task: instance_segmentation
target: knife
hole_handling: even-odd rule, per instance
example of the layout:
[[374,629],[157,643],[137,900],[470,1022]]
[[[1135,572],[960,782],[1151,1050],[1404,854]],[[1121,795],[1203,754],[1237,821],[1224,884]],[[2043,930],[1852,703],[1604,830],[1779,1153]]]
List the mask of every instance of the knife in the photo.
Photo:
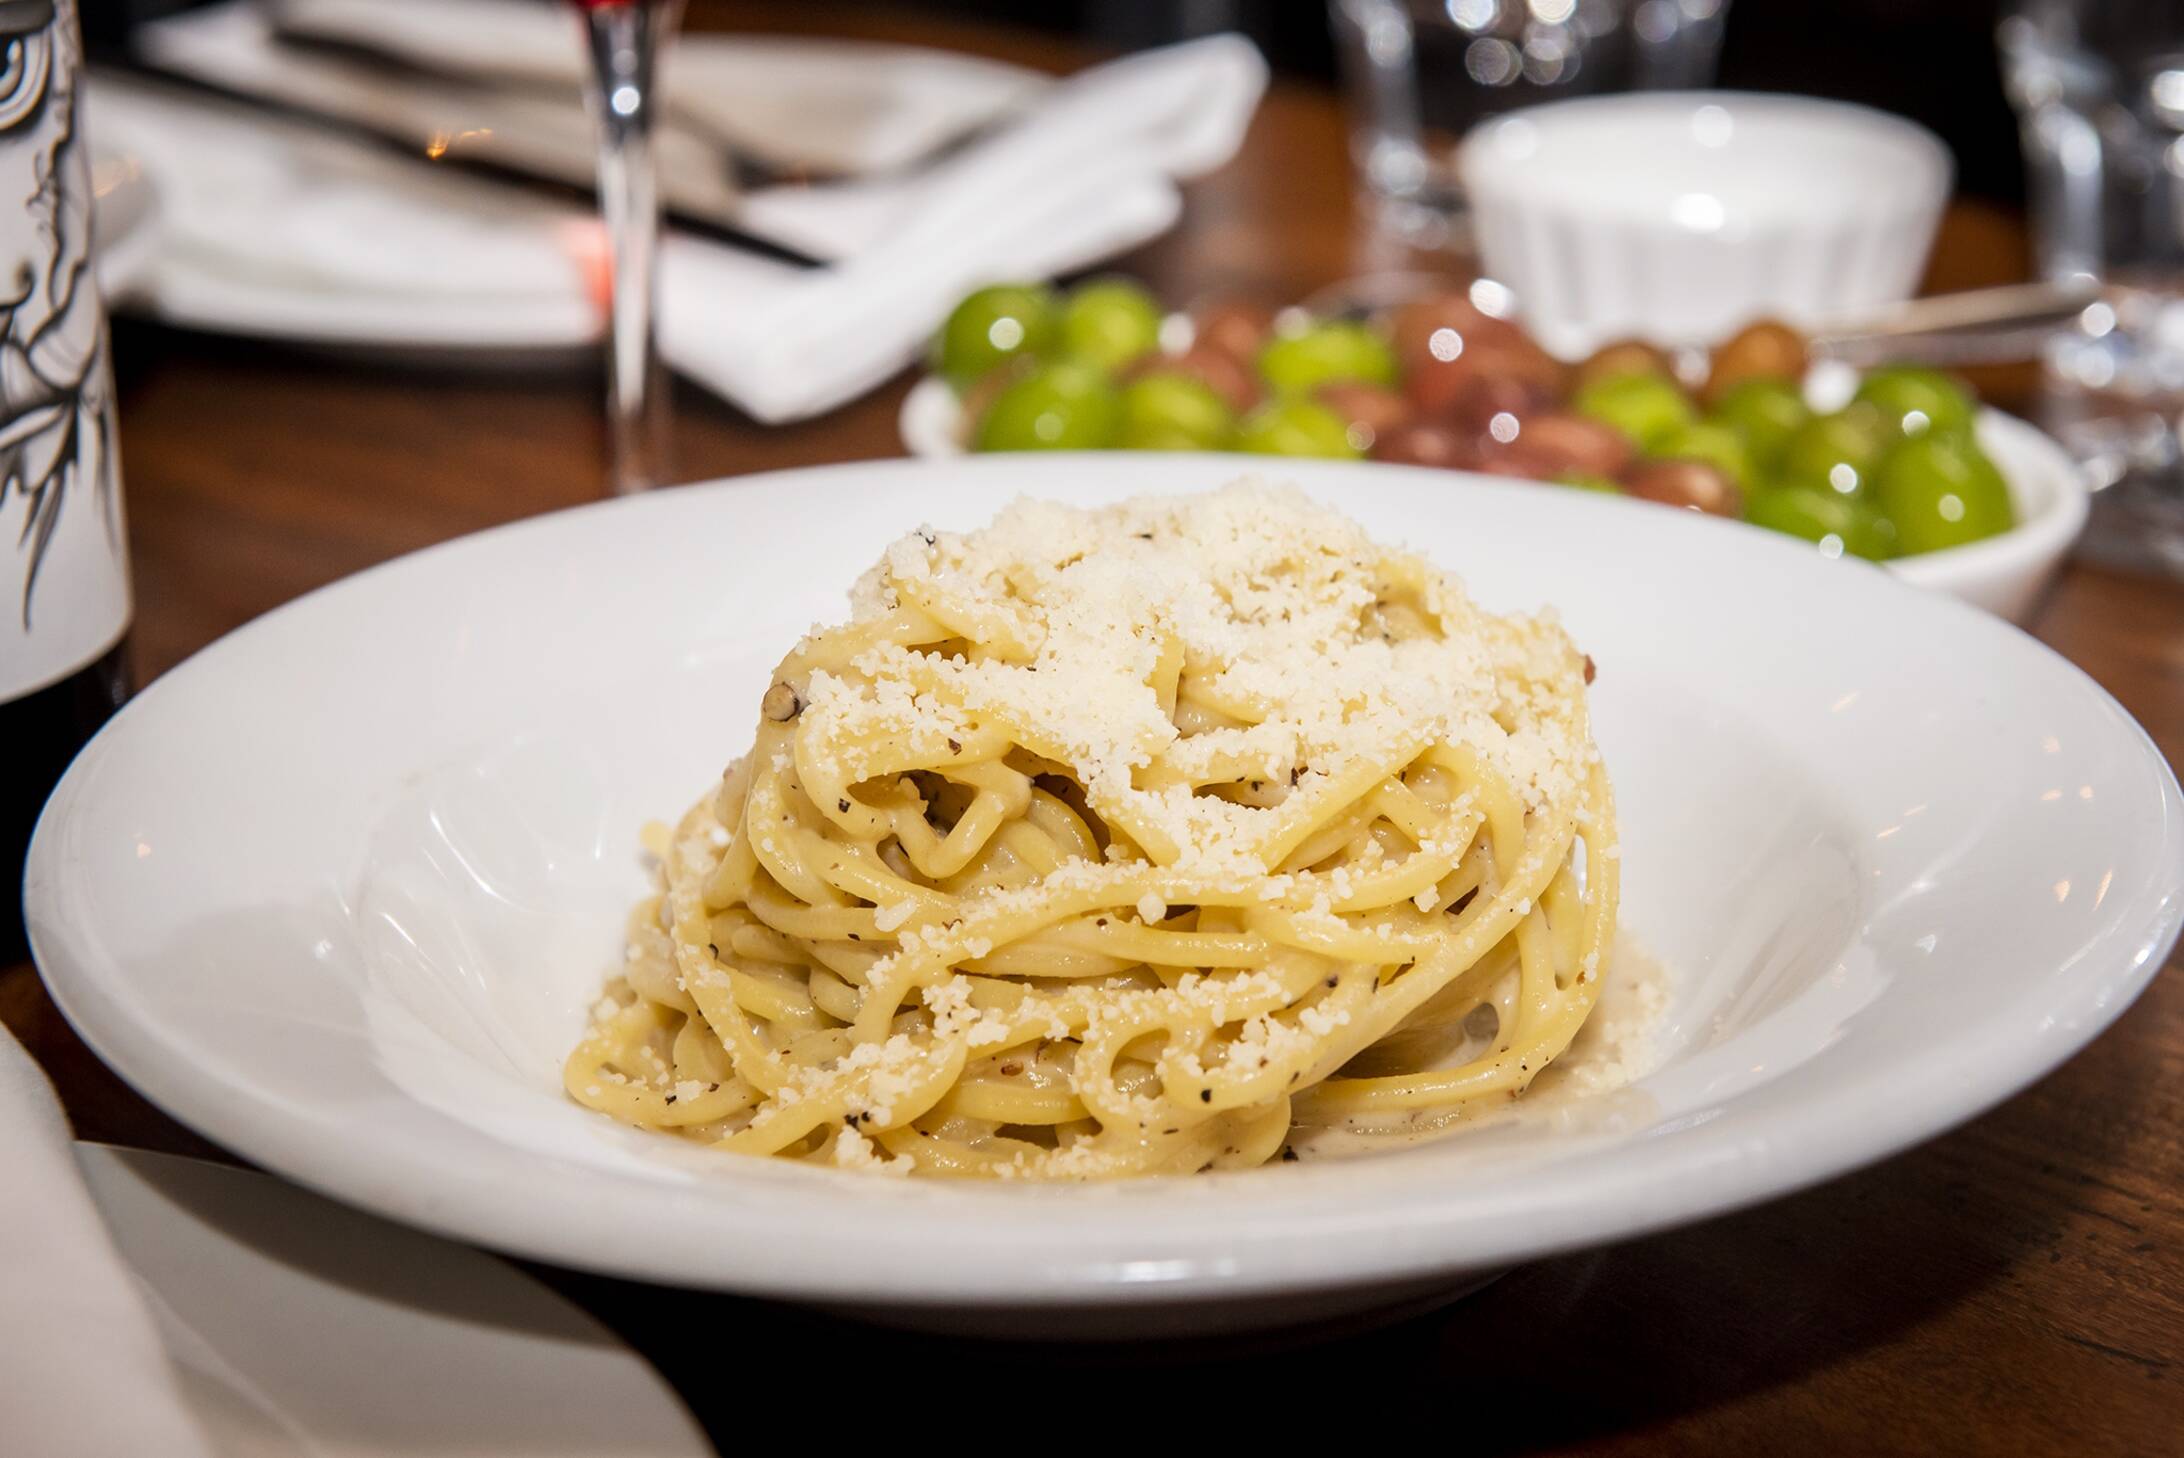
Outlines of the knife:
[[[141,75],[378,145],[427,164],[485,175],[590,202],[596,195],[596,143],[590,117],[566,98],[482,85],[320,47],[280,46],[257,52],[170,44],[137,47],[127,67]],[[745,214],[733,156],[719,143],[664,118],[655,133],[663,216],[678,226],[784,262],[806,267],[822,266],[824,260],[754,230]]]

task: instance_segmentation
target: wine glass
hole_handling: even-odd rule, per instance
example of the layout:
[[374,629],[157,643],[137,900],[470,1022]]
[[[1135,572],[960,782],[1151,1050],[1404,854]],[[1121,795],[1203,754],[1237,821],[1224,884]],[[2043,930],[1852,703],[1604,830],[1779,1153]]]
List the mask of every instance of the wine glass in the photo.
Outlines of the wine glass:
[[599,132],[598,191],[607,240],[611,283],[607,349],[609,469],[611,489],[623,495],[662,484],[667,480],[666,383],[657,358],[655,328],[659,209],[652,138],[656,65],[680,19],[683,0],[571,0],[582,13],[588,49],[587,100]]

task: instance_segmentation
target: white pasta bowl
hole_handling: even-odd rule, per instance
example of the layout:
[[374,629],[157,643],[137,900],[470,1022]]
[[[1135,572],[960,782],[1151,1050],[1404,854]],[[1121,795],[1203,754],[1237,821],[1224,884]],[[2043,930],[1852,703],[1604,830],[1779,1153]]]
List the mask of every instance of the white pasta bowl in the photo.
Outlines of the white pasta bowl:
[[1459,160],[1486,271],[1525,300],[1526,323],[1549,349],[1574,357],[1619,336],[1698,344],[1723,338],[1754,317],[1774,316],[1808,328],[1909,297],[1919,278],[1949,190],[1953,164],[1939,138],[1912,122],[1864,107],[1809,98],[1721,92],[1651,92],[1578,99],[1519,109],[1482,124],[1466,137]]
[[[1908,581],[1955,596],[2015,622],[2027,621],[2084,525],[2089,507],[2084,476],[2060,444],[2030,423],[1992,409],[1982,409],[1977,425],[1978,441],[2003,474],[2016,509],[2017,523],[2011,530],[1979,543],[1893,560],[1888,569]],[[929,460],[963,456],[963,411],[956,393],[943,379],[933,375],[918,382],[905,396],[897,426],[909,453]],[[1833,392],[1846,399],[1851,387],[1841,376],[1819,375],[1815,393]],[[1442,480],[1469,484],[1483,478],[1466,475]],[[1254,469],[1251,460],[1239,458],[1235,470]],[[1135,459],[1117,455],[1118,463]]]
[[1281,463],[1276,473],[1463,574],[1490,608],[1553,604],[1600,670],[1594,714],[1621,808],[1625,926],[1673,975],[1651,1071],[1628,1086],[1357,1159],[1091,1186],[945,1185],[728,1155],[619,1125],[564,1098],[558,1070],[620,949],[625,908],[644,890],[638,828],[687,804],[746,743],[774,662],[896,535],[922,521],[971,526],[1021,492],[1081,502],[1216,486],[1237,462],[1209,457],[1088,455],[851,465],[658,493],[525,522],[425,552],[318,592],[235,633],[147,688],[80,756],[40,820],[24,892],[37,959],[67,1016],[111,1066],[172,1114],[268,1169],[380,1213],[511,1253],[654,1281],[787,1297],[984,1330],[1060,1336],[1249,1326],[1445,1292],[1507,1264],[1677,1224],[1793,1190],[1930,1138],[2026,1086],[2086,1043],[2132,1002],[2175,941],[2184,891],[2184,798],[2144,732],[2081,672],[2004,623],[1874,570],[1683,513],[1403,468]]

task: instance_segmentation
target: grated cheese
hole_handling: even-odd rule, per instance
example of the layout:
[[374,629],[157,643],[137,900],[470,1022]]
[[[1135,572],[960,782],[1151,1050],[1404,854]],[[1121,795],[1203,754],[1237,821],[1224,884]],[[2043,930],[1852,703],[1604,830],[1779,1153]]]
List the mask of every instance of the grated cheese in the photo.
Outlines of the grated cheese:
[[[1304,793],[1360,761],[1439,741],[1469,744],[1515,782],[1531,808],[1568,796],[1586,764],[1583,736],[1550,710],[1553,693],[1580,660],[1552,619],[1507,620],[1477,610],[1454,577],[1376,548],[1357,525],[1294,491],[1245,481],[1203,496],[1140,499],[1096,511],[1024,499],[968,535],[925,529],[897,541],[851,595],[858,621],[879,617],[922,595],[943,597],[978,620],[981,637],[1021,651],[963,658],[887,642],[858,654],[850,675],[813,671],[803,714],[807,749],[843,784],[863,779],[861,756],[905,739],[964,738],[982,714],[1041,728],[1071,765],[1094,807],[1120,807],[1171,842],[1170,869],[1215,874],[1264,874],[1241,853],[1268,810],[1190,791],[1219,765]],[[1250,705],[1255,722],[1183,736],[1153,683],[1164,653],[1179,649],[1183,673],[1221,701]],[[1427,632],[1398,637],[1379,628],[1380,611],[1398,599],[1427,622]],[[910,913],[882,911],[883,931]],[[1156,765],[1160,784],[1138,783]]]

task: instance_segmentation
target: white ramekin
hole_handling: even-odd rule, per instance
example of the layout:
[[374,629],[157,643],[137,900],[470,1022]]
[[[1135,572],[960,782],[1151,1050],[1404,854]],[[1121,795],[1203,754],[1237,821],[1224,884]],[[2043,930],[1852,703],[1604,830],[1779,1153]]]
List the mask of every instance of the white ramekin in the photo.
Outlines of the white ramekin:
[[1906,298],[1914,291],[1951,185],[1952,161],[1942,142],[1917,124],[1863,107],[1808,98],[1725,92],[1651,92],[1582,99],[1521,109],[1479,125],[1462,144],[1461,164],[1484,266],[1523,300],[1526,324],[1552,351],[1571,356],[1627,335],[1681,344],[1715,341],[1760,315],[1809,327]]

